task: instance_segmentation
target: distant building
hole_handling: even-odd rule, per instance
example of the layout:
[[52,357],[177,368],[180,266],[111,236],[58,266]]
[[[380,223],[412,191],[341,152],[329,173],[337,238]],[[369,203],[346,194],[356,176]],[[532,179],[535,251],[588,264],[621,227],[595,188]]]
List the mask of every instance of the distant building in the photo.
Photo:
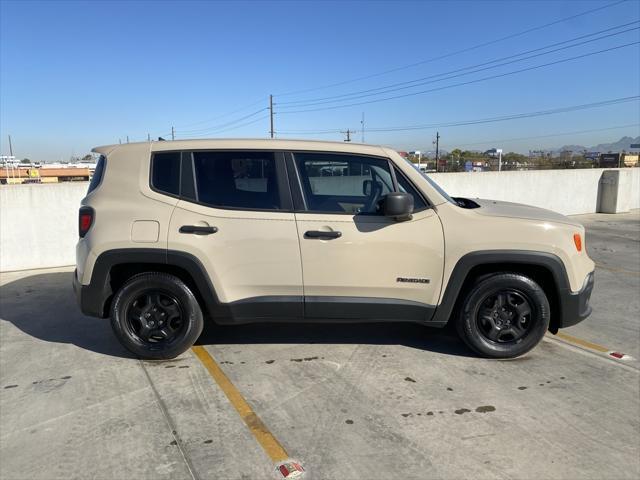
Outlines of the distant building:
[[492,149],[487,150],[484,152],[483,153],[488,156],[494,158],[498,157],[499,152],[498,149],[494,148],[490,148]]
[[638,166],[640,163],[640,154],[636,152],[634,153],[623,153],[623,164],[627,167],[631,167]]
[[620,166],[620,153],[604,153],[600,155],[597,163],[600,168],[616,168]]

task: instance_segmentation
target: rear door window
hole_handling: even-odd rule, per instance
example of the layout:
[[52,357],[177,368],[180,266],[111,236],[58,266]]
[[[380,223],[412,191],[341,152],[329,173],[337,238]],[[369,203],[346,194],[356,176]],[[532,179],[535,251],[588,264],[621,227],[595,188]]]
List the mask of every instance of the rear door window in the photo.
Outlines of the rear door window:
[[278,187],[275,156],[273,152],[236,151],[193,152],[193,163],[196,181],[197,195],[198,202],[214,207],[259,210],[281,210],[280,193]]

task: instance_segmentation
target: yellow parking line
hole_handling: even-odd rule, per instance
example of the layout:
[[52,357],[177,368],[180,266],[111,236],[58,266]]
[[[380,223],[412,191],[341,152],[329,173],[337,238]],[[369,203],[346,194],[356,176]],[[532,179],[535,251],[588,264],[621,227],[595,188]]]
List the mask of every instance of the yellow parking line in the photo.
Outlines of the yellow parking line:
[[610,351],[609,349],[605,347],[567,334],[559,332],[554,336],[565,341],[569,343],[602,353],[606,353]]
[[287,452],[256,414],[248,403],[237,389],[225,374],[217,363],[205,348],[201,346],[193,346],[192,350],[196,356],[202,363],[219,386],[265,452],[269,456],[273,462],[278,462],[283,461],[289,458]]
[[610,267],[603,265],[599,264],[595,264],[597,268],[609,271],[616,273],[620,273],[627,274],[635,276],[640,276],[640,272],[629,270],[618,268]]

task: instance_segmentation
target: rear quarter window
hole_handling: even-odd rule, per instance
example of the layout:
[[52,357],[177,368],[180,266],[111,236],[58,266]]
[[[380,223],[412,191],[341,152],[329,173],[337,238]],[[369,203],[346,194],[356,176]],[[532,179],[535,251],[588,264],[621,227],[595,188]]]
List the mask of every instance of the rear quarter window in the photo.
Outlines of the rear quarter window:
[[153,155],[151,166],[151,184],[154,189],[160,192],[178,196],[180,192],[180,164],[181,152],[167,152],[165,153],[157,153]]
[[106,166],[106,157],[103,155],[101,155],[98,160],[96,166],[93,176],[91,178],[87,194],[88,194],[95,190],[100,184],[102,180]]

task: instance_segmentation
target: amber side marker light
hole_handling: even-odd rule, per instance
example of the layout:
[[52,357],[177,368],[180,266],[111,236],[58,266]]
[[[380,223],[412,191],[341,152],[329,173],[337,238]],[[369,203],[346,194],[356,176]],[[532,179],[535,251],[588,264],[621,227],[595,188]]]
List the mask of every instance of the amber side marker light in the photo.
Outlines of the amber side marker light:
[[581,252],[582,250],[582,242],[581,235],[577,233],[573,235],[573,237],[575,246],[578,252]]

